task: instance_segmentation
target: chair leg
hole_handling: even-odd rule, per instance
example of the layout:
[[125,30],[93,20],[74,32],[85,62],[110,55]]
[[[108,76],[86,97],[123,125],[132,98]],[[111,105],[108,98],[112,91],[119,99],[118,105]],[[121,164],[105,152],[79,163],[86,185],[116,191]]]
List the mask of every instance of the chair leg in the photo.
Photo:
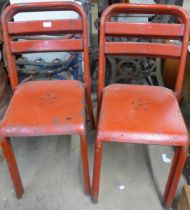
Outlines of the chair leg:
[[95,123],[93,111],[93,107],[91,97],[91,92],[90,94],[87,90],[86,95],[88,107],[88,111],[90,119],[91,128],[94,129],[95,129]]
[[81,153],[82,157],[83,171],[84,176],[85,190],[87,194],[90,194],[91,190],[90,182],[89,171],[88,156],[87,142],[86,135],[82,135],[80,136],[81,146]]
[[188,148],[186,147],[182,147],[181,149],[180,147],[178,162],[177,160],[177,165],[175,171],[175,172],[168,195],[166,202],[166,207],[171,208],[172,203],[175,195],[178,184],[183,170],[184,166],[187,156],[188,152]]
[[24,191],[20,176],[17,165],[16,161],[12,147],[12,146],[9,139],[6,138],[2,140],[1,144],[3,153],[6,160],[13,184],[14,185],[17,197],[17,198],[21,198],[24,193]]
[[168,178],[168,179],[165,189],[163,197],[163,201],[162,202],[164,206],[166,203],[169,192],[172,182],[175,172],[175,168],[176,169],[179,157],[180,149],[178,146],[175,150],[175,152],[172,164]]
[[96,142],[94,158],[94,163],[93,178],[92,193],[91,198],[94,203],[97,203],[98,201],[99,190],[100,178],[101,165],[102,155],[102,149],[103,145],[102,142]]

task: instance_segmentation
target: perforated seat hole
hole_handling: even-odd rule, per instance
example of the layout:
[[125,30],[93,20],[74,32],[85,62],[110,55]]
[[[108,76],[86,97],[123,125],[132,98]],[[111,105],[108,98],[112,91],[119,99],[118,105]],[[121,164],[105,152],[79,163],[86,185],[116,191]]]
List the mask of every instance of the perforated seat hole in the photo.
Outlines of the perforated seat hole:
[[57,97],[55,95],[48,93],[44,94],[44,95],[39,97],[39,100],[41,105],[46,104],[53,104],[55,101]]
[[132,99],[131,103],[134,109],[136,110],[140,109],[141,110],[148,110],[150,106],[150,103],[140,98],[138,98],[133,100]]
[[72,117],[67,117],[66,119],[67,121],[72,120]]

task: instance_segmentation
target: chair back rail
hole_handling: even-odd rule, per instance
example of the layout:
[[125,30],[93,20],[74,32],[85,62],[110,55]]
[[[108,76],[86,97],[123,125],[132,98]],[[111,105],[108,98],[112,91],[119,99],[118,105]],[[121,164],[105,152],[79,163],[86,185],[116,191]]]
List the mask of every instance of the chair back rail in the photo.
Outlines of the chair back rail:
[[[171,58],[178,58],[180,62],[177,78],[175,86],[175,93],[178,100],[180,100],[183,82],[185,67],[187,51],[189,35],[189,20],[187,12],[182,8],[178,6],[170,5],[164,5],[124,4],[113,4],[105,10],[101,18],[100,26],[99,61],[98,88],[98,115],[100,110],[102,94],[104,86],[105,76],[105,69],[106,55],[121,55],[154,57]],[[153,23],[149,22],[145,23],[120,22],[117,22],[111,19],[113,16],[124,13],[129,15],[134,14],[145,14],[168,15],[175,16],[179,19],[179,23],[175,24],[171,23]],[[125,41],[119,42],[113,41],[109,41],[108,37],[125,37],[129,38],[133,37],[153,39],[163,39],[167,40],[169,39],[180,40],[179,44],[174,43],[172,44],[153,42],[135,42]]]
[[[81,6],[76,3],[70,2],[39,2],[35,3],[14,4],[7,7],[2,16],[2,25],[6,56],[9,75],[12,89],[14,90],[19,83],[16,65],[16,55],[25,53],[48,52],[68,52],[70,51],[83,52],[84,62],[84,74],[85,84],[88,89],[90,88],[89,56],[88,45],[88,35],[87,18],[85,13]],[[15,15],[19,13],[26,12],[45,12],[48,11],[72,11],[77,12],[81,19],[60,19],[54,20],[22,21],[14,22],[13,20]],[[74,36],[74,38],[68,39],[61,39],[59,36],[67,33],[80,34],[81,38],[76,38],[79,36]],[[18,39],[19,36],[33,36],[33,40]],[[48,35],[44,40],[38,40],[37,37],[42,35]],[[53,39],[48,39],[49,35],[58,36]]]

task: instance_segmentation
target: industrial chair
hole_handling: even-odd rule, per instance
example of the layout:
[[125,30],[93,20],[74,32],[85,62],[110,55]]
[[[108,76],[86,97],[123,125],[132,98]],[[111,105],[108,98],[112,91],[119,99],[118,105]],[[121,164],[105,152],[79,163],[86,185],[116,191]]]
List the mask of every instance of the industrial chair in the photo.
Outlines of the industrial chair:
[[[146,144],[167,145],[175,148],[175,155],[166,187],[163,198],[163,204],[169,207],[171,206],[186,158],[188,145],[188,132],[183,119],[178,103],[180,99],[184,74],[184,70],[186,59],[188,39],[188,32],[189,22],[187,13],[181,8],[176,6],[156,5],[126,4],[116,4],[107,8],[104,12],[101,18],[100,29],[100,42],[98,92],[98,129],[95,150],[92,195],[92,200],[98,203],[99,186],[101,163],[103,142],[114,142],[127,143]],[[104,88],[105,72],[105,55],[113,56],[120,55],[152,57],[163,57],[176,58],[180,59],[180,65],[176,83],[175,90],[173,91],[163,87],[153,86],[132,85],[122,84],[116,84],[110,85]],[[131,14],[150,14],[171,15],[179,17],[179,24],[146,23],[118,22],[112,22],[111,16],[124,13]],[[146,42],[132,42],[128,41],[118,42],[108,41],[107,37],[123,37],[136,37],[160,39],[177,39],[182,41],[178,43],[166,44],[156,42],[150,43]]]
[[[83,168],[85,188],[86,193],[90,194],[90,185],[88,161],[85,116],[86,98],[92,127],[94,127],[94,122],[91,97],[89,68],[88,35],[87,19],[85,12],[78,4],[70,2],[48,2],[43,3],[38,3],[16,4],[9,6],[3,14],[2,18],[3,34],[9,75],[12,89],[14,93],[6,113],[2,121],[0,129],[1,143],[3,151],[16,192],[18,198],[22,197],[24,191],[9,137],[37,136],[68,135],[76,134],[80,136]],[[17,55],[25,53],[48,52],[62,52],[66,52],[70,51],[83,52],[84,64],[84,76],[85,84],[75,80],[59,81],[52,80],[46,81],[32,81],[20,84],[17,73],[16,60]],[[75,19],[35,21],[27,21],[13,22],[13,17],[17,14],[23,12],[36,12],[38,11],[74,11],[80,15],[80,19]],[[56,35],[54,39],[36,40],[15,39],[19,36],[31,36],[35,37],[37,35]],[[78,34],[76,35],[81,34],[81,38],[65,39],[57,38],[57,35],[68,34],[66,33]]]

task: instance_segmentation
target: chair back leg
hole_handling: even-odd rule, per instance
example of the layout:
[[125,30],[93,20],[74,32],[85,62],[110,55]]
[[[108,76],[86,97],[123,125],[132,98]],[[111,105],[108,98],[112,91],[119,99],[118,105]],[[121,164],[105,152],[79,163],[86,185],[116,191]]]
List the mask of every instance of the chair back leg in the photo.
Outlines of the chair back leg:
[[86,91],[86,98],[88,106],[88,112],[90,120],[91,129],[95,129],[96,125],[95,127],[95,123],[93,111],[93,106],[91,98],[91,92],[87,90]]
[[99,190],[100,178],[101,165],[102,157],[102,150],[103,146],[102,142],[98,142],[97,140],[95,148],[94,161],[93,179],[92,191],[92,195],[91,198],[94,203],[97,203],[98,201]]
[[87,140],[86,135],[87,134],[83,135],[80,136],[81,148],[82,161],[83,167],[84,181],[86,194],[90,194],[91,192],[90,180],[89,173],[88,155]]

